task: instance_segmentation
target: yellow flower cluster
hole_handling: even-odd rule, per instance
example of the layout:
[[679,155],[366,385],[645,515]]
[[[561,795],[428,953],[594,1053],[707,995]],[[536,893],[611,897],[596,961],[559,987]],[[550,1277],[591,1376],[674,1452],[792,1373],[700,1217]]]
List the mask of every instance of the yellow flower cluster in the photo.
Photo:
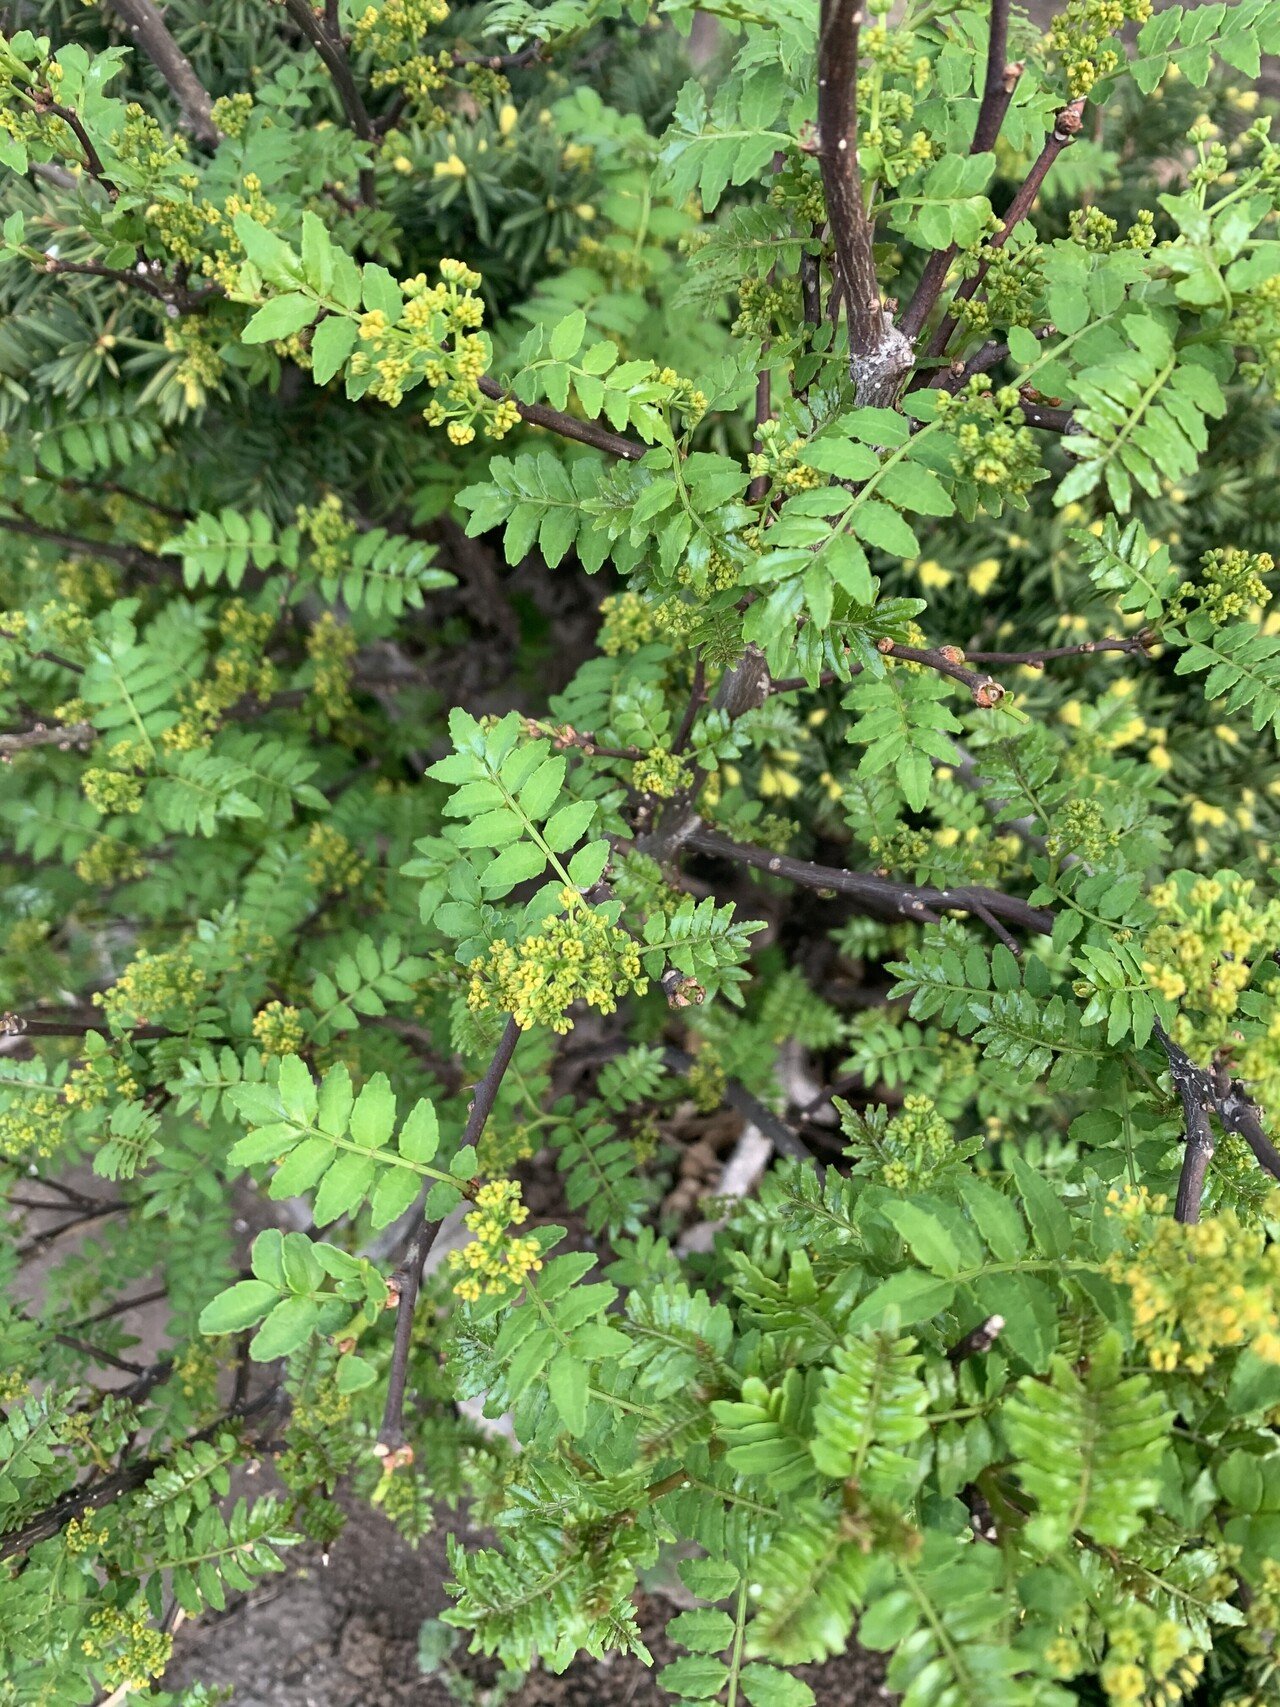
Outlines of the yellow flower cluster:
[[0,1159],[26,1162],[53,1155],[61,1145],[65,1115],[63,1103],[56,1091],[38,1089],[30,1093],[16,1089],[9,1103],[0,1110]]
[[803,461],[804,441],[798,438],[784,439],[779,423],[766,421],[759,429],[761,450],[748,457],[749,471],[753,478],[767,478],[782,491],[790,495],[800,491],[815,489],[823,484],[824,476]]
[[1120,65],[1120,51],[1113,39],[1127,21],[1144,23],[1152,14],[1152,0],[1069,0],[1069,4],[1055,18],[1049,33],[1049,44],[1062,59],[1069,90],[1073,97],[1087,96],[1097,82],[1111,74]]
[[172,1636],[155,1628],[149,1621],[144,1601],[137,1599],[128,1608],[106,1607],[93,1614],[81,1643],[82,1650],[89,1658],[101,1661],[104,1680],[112,1690],[132,1691],[145,1689],[152,1678],[159,1676],[168,1664],[173,1646]]
[[358,649],[358,640],[351,627],[339,621],[331,611],[325,611],[309,630],[306,641],[307,653],[314,666],[312,696],[324,716],[333,721],[341,720],[351,709],[352,658]]
[[1124,1227],[1127,1246],[1107,1260],[1106,1271],[1112,1280],[1129,1287],[1136,1339],[1154,1370],[1169,1371],[1181,1368],[1202,1375],[1222,1353],[1245,1346],[1268,1362],[1280,1363],[1280,1245],[1268,1244],[1264,1230],[1244,1225],[1235,1211],[1227,1208],[1211,1219],[1187,1226],[1164,1214],[1165,1200],[1142,1189],[1109,1192],[1105,1213]]
[[205,972],[193,964],[186,949],[178,947],[156,953],[141,949],[108,991],[95,993],[93,1003],[101,1007],[113,1031],[163,1020],[185,1020],[193,1017],[204,994],[207,981]]
[[704,1043],[697,1051],[685,1076],[695,1108],[703,1113],[712,1113],[723,1105],[727,1076],[726,1068],[714,1049]]
[[1111,1707],[1175,1707],[1196,1689],[1205,1663],[1204,1653],[1192,1652],[1193,1633],[1175,1620],[1160,1617],[1149,1607],[1127,1603],[1123,1620],[1117,1619],[1108,1632],[1107,1654],[1098,1675]]
[[1201,559],[1201,580],[1181,586],[1170,604],[1170,615],[1174,621],[1184,621],[1191,612],[1207,614],[1214,625],[1219,626],[1248,617],[1251,612],[1266,607],[1273,594],[1263,578],[1276,568],[1270,553],[1251,553],[1234,547],[1207,551]]
[[475,438],[475,422],[481,423],[488,438],[501,439],[519,419],[518,407],[510,398],[496,403],[482,395],[477,384],[489,365],[489,343],[479,330],[483,321],[483,302],[474,294],[481,282],[480,275],[459,261],[445,258],[439,264],[440,279],[432,285],[423,273],[404,281],[400,287],[406,300],[403,311],[393,320],[381,309],[368,310],[358,318],[359,347],[350,359],[349,370],[353,376],[368,376],[368,393],[395,407],[409,389],[423,382],[438,393],[423,413],[429,425],[448,425],[450,441],[461,445]]
[[102,836],[91,842],[77,858],[74,869],[77,876],[84,882],[96,888],[100,888],[139,878],[147,871],[147,862],[138,850],[113,836]]
[[357,533],[356,524],[345,515],[340,498],[336,494],[328,493],[313,507],[299,505],[295,514],[300,533],[309,539],[311,546],[311,569],[320,578],[341,574],[349,562],[351,544]]
[[632,775],[632,785],[637,791],[664,799],[670,799],[682,788],[687,787],[692,781],[692,773],[677,755],[661,748],[655,748],[635,763]]
[[114,744],[106,753],[108,765],[88,767],[81,775],[81,786],[86,799],[103,816],[138,813],[142,807],[143,779],[136,767],[145,767],[147,756],[136,741]]
[[74,1557],[96,1551],[102,1547],[107,1540],[108,1532],[105,1527],[95,1528],[96,1513],[89,1511],[81,1518],[72,1518],[62,1534],[68,1554]]
[[380,5],[370,5],[355,19],[352,34],[354,46],[373,57],[376,65],[371,78],[374,88],[399,88],[414,106],[416,118],[442,123],[445,116],[440,108],[428,105],[431,96],[447,83],[452,61],[447,51],[434,55],[420,51],[420,41],[429,29],[445,22],[449,15],[447,0],[383,0]]
[[1176,1033],[1179,1043],[1192,1050],[1198,1042],[1216,1048],[1221,1040],[1221,1025],[1237,1013],[1241,994],[1252,980],[1254,959],[1270,950],[1280,930],[1280,900],[1256,901],[1254,881],[1227,870],[1210,879],[1181,870],[1151,889],[1148,899],[1163,917],[1146,936],[1143,967],[1154,989],[1169,1001],[1182,1004]]
[[305,1031],[299,1010],[274,999],[264,1006],[254,1017],[251,1028],[254,1037],[265,1054],[272,1056],[284,1056],[298,1053],[305,1039]]
[[64,1088],[65,1100],[70,1107],[95,1108],[109,1102],[132,1099],[138,1095],[138,1083],[127,1067],[110,1054],[99,1052],[71,1071]]
[[277,679],[274,665],[262,653],[276,619],[272,611],[255,612],[241,599],[231,599],[219,614],[219,624],[225,643],[213,661],[212,675],[183,688],[179,697],[180,719],[160,736],[161,745],[171,751],[187,751],[206,746],[229,710],[248,695],[264,701],[274,692]]
[[360,883],[368,868],[367,862],[357,851],[345,835],[330,824],[317,823],[311,826],[306,842],[308,880],[315,886],[327,892],[340,893],[354,889]]
[[956,1154],[956,1142],[951,1126],[939,1113],[932,1098],[914,1093],[905,1098],[900,1112],[890,1121],[877,1145],[872,1173],[888,1188],[902,1191],[920,1189]]
[[219,389],[226,367],[222,352],[225,340],[214,322],[205,321],[196,316],[187,316],[181,322],[166,324],[163,334],[164,347],[176,358],[172,365],[172,377],[182,390],[185,407],[189,410],[200,409],[207,401],[210,393]]
[[471,1243],[449,1254],[449,1267],[460,1274],[453,1291],[465,1301],[474,1302],[483,1295],[500,1296],[520,1288],[529,1275],[542,1269],[541,1247],[534,1237],[508,1237],[508,1228],[521,1225],[528,1217],[528,1208],[522,1203],[519,1183],[509,1179],[499,1179],[486,1183],[475,1195],[476,1208],[465,1217],[465,1225],[475,1236]]
[[635,592],[625,591],[604,598],[599,607],[603,624],[598,636],[600,649],[609,657],[632,653],[659,637],[660,626],[653,606]]
[[992,389],[985,376],[975,375],[954,396],[941,392],[936,415],[950,425],[956,448],[951,462],[958,475],[979,487],[998,488],[1004,497],[1023,497],[1043,474],[1034,434],[1025,426],[1019,391],[1011,386]]
[[539,932],[514,945],[500,941],[471,965],[467,1005],[474,1011],[508,1012],[522,1028],[542,1023],[561,1035],[572,1028],[566,1011],[575,1001],[584,1001],[606,1015],[616,1011],[619,998],[632,990],[642,995],[649,985],[642,973],[640,951],[633,939],[594,909],[583,904],[575,891],[566,890],[570,912],[545,922]]
[[213,102],[211,113],[212,120],[219,130],[232,139],[240,139],[247,127],[254,103],[252,94],[245,92],[220,97]]

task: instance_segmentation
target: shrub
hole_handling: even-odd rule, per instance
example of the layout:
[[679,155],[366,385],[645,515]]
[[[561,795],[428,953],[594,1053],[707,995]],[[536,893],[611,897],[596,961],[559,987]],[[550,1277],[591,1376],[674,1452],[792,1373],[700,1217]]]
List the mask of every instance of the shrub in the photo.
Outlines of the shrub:
[[[1068,0],[1044,35],[1006,1],[709,0],[700,37],[686,0],[215,4],[38,0],[3,42],[2,682],[0,1183],[7,1194],[0,1335],[0,1703],[76,1704],[160,1679],[177,1615],[222,1608],[300,1542],[338,1534],[340,1483],[416,1540],[462,1500],[494,1534],[488,1547],[451,1546],[452,1603],[423,1654],[444,1666],[454,1638],[520,1672],[622,1647],[647,1659],[634,1594],[663,1553],[688,1591],[660,1682],[680,1699],[797,1707],[814,1697],[794,1668],[862,1642],[909,1704],[1280,1702],[1273,1647],[1280,1596],[1280,1215],[1277,835],[1280,636],[1269,613],[1280,502],[1280,155],[1248,80],[1280,37],[1269,0],[1158,11],[1146,0]],[[728,1105],[747,1125],[735,1155],[699,1177],[695,1121]],[[233,1496],[232,1473],[268,1455],[273,1494]],[[162,1343],[138,1349],[138,1309],[165,1298]]]

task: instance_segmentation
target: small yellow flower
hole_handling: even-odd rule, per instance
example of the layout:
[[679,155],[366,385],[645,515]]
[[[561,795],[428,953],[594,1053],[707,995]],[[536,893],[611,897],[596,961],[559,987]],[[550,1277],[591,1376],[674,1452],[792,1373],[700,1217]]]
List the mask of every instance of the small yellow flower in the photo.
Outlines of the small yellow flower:
[[451,154],[447,159],[435,162],[433,168],[433,176],[438,179],[449,178],[461,178],[467,176],[467,168],[464,162],[455,154]]
[[980,597],[985,596],[999,577],[1001,572],[1001,564],[997,558],[985,558],[976,564],[968,571],[967,578],[970,588]]
[[921,585],[928,590],[940,590],[948,586],[953,578],[952,573],[935,560],[929,559],[918,564],[916,572]]

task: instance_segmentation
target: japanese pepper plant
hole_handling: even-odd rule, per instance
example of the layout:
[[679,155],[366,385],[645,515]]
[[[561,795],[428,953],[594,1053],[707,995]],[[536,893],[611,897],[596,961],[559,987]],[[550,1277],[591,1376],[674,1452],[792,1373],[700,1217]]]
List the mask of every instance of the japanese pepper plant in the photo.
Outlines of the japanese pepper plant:
[[[371,1500],[414,1542],[465,1504],[491,1544],[452,1548],[445,1636],[514,1674],[665,1639],[660,1685],[683,1701],[805,1707],[821,1662],[860,1642],[909,1707],[1280,1704],[1280,889],[1280,619],[1271,608],[1280,522],[1280,151],[1254,82],[1280,37],[1273,0],[1159,9],[1146,0],[1068,0],[1043,24],[1006,0],[491,0],[31,2],[0,40],[0,532],[0,1227],[0,1705],[61,1707],[160,1691],[181,1620],[224,1607]],[[699,1119],[722,1110],[720,1173],[690,1169]]]

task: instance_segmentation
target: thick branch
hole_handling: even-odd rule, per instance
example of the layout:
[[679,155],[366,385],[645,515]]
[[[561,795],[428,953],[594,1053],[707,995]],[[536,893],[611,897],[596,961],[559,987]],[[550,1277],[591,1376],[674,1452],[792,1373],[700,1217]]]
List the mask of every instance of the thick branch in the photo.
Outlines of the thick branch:
[[15,752],[52,745],[66,751],[73,746],[86,745],[96,739],[97,731],[89,722],[80,722],[72,725],[50,726],[38,723],[28,730],[0,733],[0,760]]
[[971,154],[986,153],[994,148],[1023,66],[1019,62],[1009,63],[1007,58],[1010,0],[992,0],[984,90],[970,150]]
[[1218,1067],[1211,1070],[1198,1067],[1170,1037],[1157,1019],[1154,1030],[1169,1062],[1170,1074],[1183,1106],[1186,1143],[1175,1210],[1178,1221],[1197,1222],[1205,1175],[1215,1147],[1207,1116],[1212,1109],[1225,1131],[1244,1137],[1263,1170],[1280,1180],[1280,1152],[1267,1136],[1260,1112],[1238,1081],[1233,1081]]
[[[629,461],[637,461],[645,455],[647,447],[638,441],[628,438],[594,422],[582,420],[561,411],[539,404],[527,404],[514,400],[521,419],[532,425],[543,427],[559,435]],[[487,374],[477,381],[479,391],[493,400],[502,401],[510,396],[509,391]]]
[[909,370],[913,358],[910,344],[894,326],[882,303],[874,259],[874,227],[864,204],[857,154],[857,77],[860,29],[863,19],[861,0],[822,0],[818,54],[818,154],[835,253],[835,269],[848,323],[850,371],[859,403],[886,405],[895,401],[902,376]]
[[170,32],[158,7],[149,0],[106,0],[107,5],[122,19],[130,35],[153,63],[182,109],[185,123],[199,147],[212,151],[221,140],[221,134],[212,118],[212,99]]
[[1018,898],[983,886],[938,887],[903,883],[878,875],[828,867],[736,841],[704,825],[693,830],[684,840],[687,848],[758,870],[806,888],[831,891],[852,899],[860,910],[877,917],[935,923],[940,912],[968,912],[995,929],[1001,920],[1024,930],[1045,934],[1052,930],[1053,915]]
[[1215,1147],[1208,1114],[1212,1102],[1209,1077],[1197,1067],[1157,1021],[1155,1033],[1166,1054],[1172,1079],[1182,1104],[1185,1129],[1185,1145],[1175,1205],[1175,1219],[1188,1224],[1199,1222],[1206,1172]]
[[[413,1320],[425,1262],[438,1229],[423,1220],[418,1226],[407,1256],[391,1279],[398,1292],[396,1327],[384,1413],[376,1448],[389,1470],[412,1461],[412,1452],[404,1440],[403,1415],[413,1331]],[[487,1071],[476,1086],[460,1147],[475,1146],[483,1132],[522,1031],[513,1018],[508,1019]]]

